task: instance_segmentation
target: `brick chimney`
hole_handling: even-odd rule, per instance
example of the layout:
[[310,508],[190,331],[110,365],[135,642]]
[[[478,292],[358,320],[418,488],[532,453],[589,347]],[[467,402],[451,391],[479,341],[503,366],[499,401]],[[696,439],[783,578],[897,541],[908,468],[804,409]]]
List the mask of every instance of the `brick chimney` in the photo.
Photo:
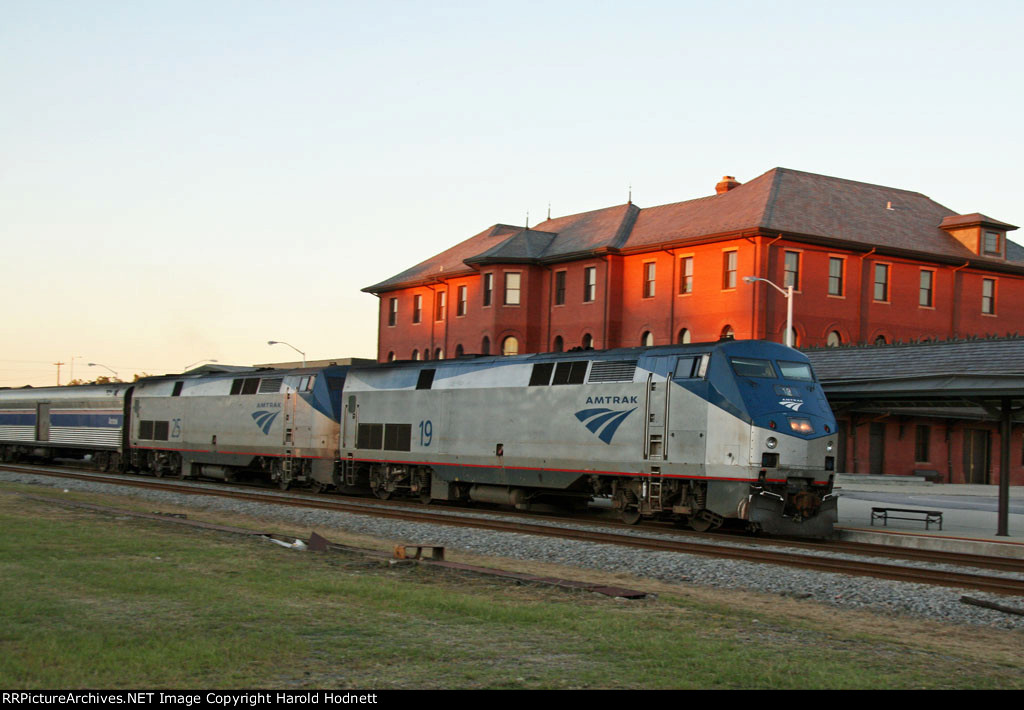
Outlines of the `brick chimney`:
[[716,184],[716,194],[722,194],[731,190],[741,185],[733,176],[723,176],[722,180]]

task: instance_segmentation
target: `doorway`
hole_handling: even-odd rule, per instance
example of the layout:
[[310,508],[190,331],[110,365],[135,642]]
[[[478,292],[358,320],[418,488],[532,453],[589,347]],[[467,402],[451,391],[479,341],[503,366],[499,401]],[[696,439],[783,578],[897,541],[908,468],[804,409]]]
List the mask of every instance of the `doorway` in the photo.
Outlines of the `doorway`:
[[964,482],[968,484],[990,484],[991,434],[989,430],[977,429],[965,429],[964,434]]
[[885,431],[886,427],[885,423],[877,422],[870,423],[869,444],[869,473],[879,475],[884,473],[885,449]]

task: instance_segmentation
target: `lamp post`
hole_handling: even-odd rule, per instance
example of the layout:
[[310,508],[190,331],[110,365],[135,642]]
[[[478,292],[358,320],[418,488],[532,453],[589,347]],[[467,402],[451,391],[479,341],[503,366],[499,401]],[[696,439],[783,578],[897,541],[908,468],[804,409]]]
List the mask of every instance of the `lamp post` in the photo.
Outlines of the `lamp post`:
[[117,378],[120,379],[118,373],[109,367],[105,365],[98,363],[88,363],[88,367],[93,367],[98,366],[108,370]]
[[294,346],[286,342],[282,341],[275,341],[271,340],[267,341],[267,345],[282,344],[286,345],[294,350],[299,353],[302,357],[302,366],[305,367],[306,365],[306,354]]
[[768,279],[752,276],[745,276],[742,281],[752,284],[759,281],[763,282],[771,286],[781,293],[787,300],[787,314],[786,337],[785,342],[788,347],[793,347],[793,286],[789,285],[784,289]]

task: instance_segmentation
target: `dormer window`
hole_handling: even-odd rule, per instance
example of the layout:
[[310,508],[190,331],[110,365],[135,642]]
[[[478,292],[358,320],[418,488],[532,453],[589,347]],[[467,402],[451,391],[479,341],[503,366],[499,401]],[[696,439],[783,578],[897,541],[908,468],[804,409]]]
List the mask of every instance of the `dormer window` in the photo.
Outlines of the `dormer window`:
[[985,230],[983,237],[983,254],[991,256],[1002,256],[1002,249],[1001,234],[998,232]]
[[980,256],[1003,259],[1007,257],[1006,235],[1008,231],[1016,230],[1017,227],[991,218],[979,213],[974,213],[965,215],[951,215],[944,218],[939,227],[948,233],[970,251]]

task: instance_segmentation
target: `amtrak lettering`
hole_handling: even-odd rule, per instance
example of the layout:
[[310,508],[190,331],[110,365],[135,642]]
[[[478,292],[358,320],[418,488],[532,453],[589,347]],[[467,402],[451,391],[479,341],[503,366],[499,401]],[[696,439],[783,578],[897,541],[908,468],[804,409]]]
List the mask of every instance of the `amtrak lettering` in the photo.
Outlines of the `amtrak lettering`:
[[586,400],[586,404],[638,404],[638,396],[588,396]]

